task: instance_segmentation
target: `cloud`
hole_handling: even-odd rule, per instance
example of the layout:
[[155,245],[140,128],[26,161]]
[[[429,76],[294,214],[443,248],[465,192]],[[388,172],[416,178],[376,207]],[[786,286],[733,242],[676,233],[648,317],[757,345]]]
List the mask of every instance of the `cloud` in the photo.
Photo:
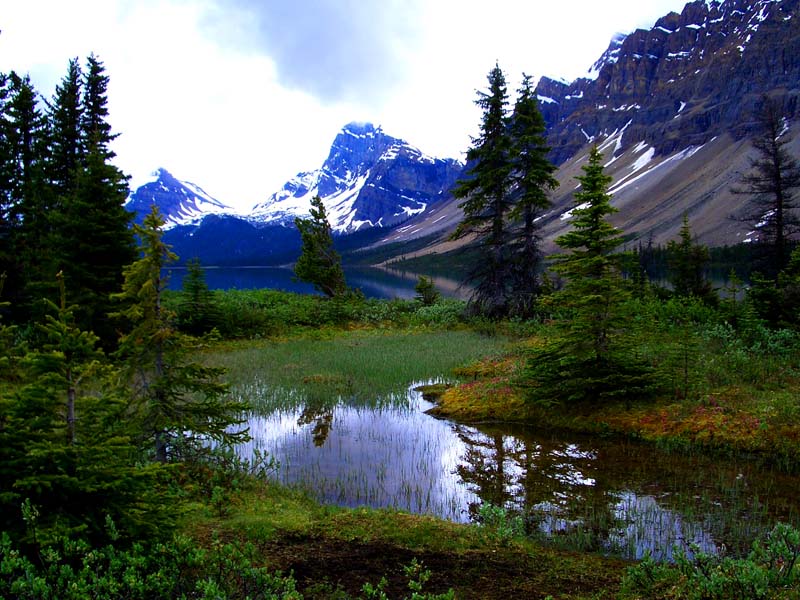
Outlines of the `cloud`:
[[414,26],[421,0],[383,0],[379,2],[356,0],[220,0],[204,25],[224,44],[235,43],[249,50],[255,49],[269,56],[274,63],[278,80],[284,86],[309,93],[326,102],[352,101],[368,104],[385,99],[403,80],[406,72],[404,56],[414,48],[417,36]]

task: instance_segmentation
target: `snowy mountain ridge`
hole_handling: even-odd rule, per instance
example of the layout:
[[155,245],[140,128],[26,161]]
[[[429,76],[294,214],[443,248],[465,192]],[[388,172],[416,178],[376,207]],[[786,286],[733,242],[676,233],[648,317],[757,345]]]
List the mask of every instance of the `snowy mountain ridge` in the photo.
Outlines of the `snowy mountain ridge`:
[[212,197],[199,186],[190,182],[179,180],[163,168],[159,168],[151,174],[151,180],[137,187],[128,198],[125,207],[136,214],[135,220],[140,223],[151,210],[153,204],[157,205],[165,221],[164,229],[167,230],[177,226],[196,223],[211,214],[231,214],[235,212],[233,208]]
[[332,229],[338,233],[351,233],[370,227],[390,227],[428,210],[431,205],[449,196],[449,191],[463,166],[457,160],[432,158],[403,140],[388,135],[370,123],[353,122],[346,125],[335,138],[328,156],[320,169],[298,174],[264,202],[256,205],[247,218],[254,223],[291,225],[295,217],[309,215],[311,198],[318,195],[322,198]]

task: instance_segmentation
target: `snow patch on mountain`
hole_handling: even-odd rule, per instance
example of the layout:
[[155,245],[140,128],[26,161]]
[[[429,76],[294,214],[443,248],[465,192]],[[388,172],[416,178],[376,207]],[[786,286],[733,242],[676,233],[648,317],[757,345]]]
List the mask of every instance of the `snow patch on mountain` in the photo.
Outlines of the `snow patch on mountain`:
[[128,210],[136,213],[136,221],[140,223],[151,210],[152,206],[156,205],[165,221],[164,230],[170,229],[175,226],[195,223],[207,215],[214,214],[231,214],[235,212],[233,208],[225,204],[208,194],[199,186],[191,182],[179,180],[162,167],[151,173],[149,180],[138,186],[130,195],[125,205]]
[[322,200],[332,229],[338,233],[351,233],[365,228],[392,226],[425,212],[432,203],[445,197],[461,169],[460,162],[431,157],[403,140],[386,135],[380,126],[354,122],[345,126],[335,138],[328,157],[320,169],[299,174],[286,183],[283,188],[253,208],[248,217],[251,222],[291,225],[296,217],[306,217],[309,213],[311,200],[318,195]]

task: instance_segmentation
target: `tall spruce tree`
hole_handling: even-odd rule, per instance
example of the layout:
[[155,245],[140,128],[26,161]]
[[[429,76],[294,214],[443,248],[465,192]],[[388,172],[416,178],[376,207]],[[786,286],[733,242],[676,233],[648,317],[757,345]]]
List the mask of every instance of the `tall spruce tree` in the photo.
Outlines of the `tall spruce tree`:
[[763,275],[775,281],[779,272],[788,265],[791,248],[789,242],[790,236],[800,230],[800,217],[797,213],[796,193],[800,186],[800,165],[786,147],[790,140],[785,136],[786,126],[781,103],[777,100],[764,95],[760,111],[757,115],[758,130],[751,144],[758,154],[750,163],[750,171],[742,176],[739,187],[734,188],[734,193],[752,196],[749,210],[744,219],[759,231],[758,245],[763,251],[758,267]]
[[14,253],[14,264],[17,268],[10,282],[10,288],[14,290],[10,297],[18,310],[30,316],[30,303],[41,296],[41,282],[48,278],[47,289],[54,290],[49,270],[52,259],[51,240],[48,212],[49,189],[45,178],[47,122],[38,107],[38,95],[27,77],[22,78],[12,72],[11,77],[11,95],[6,126],[11,153],[11,182],[10,195],[12,209],[10,215],[11,230],[10,245]]
[[115,138],[108,123],[107,98],[108,77],[102,63],[92,54],[87,60],[80,113],[78,146],[81,150],[73,191],[62,197],[61,210],[56,213],[60,262],[68,287],[73,293],[72,301],[81,307],[76,316],[81,326],[97,333],[106,347],[113,345],[117,332],[107,316],[112,307],[108,296],[119,290],[123,280],[122,269],[136,257],[133,234],[130,225],[133,215],[123,207],[128,195],[127,177],[111,162],[115,155],[108,145]]
[[464,210],[464,217],[453,234],[455,239],[474,234],[480,257],[471,268],[467,281],[475,289],[469,303],[473,312],[493,318],[506,316],[510,309],[511,262],[507,218],[513,206],[511,187],[513,182],[512,141],[509,133],[508,98],[505,77],[499,66],[495,65],[487,77],[489,85],[488,93],[478,92],[476,103],[483,111],[480,135],[472,140],[472,146],[467,153],[467,178],[459,180],[453,192],[455,197],[463,200],[458,206]]
[[668,277],[672,285],[675,294],[680,297],[688,297],[693,296],[706,302],[713,304],[717,302],[717,297],[710,282],[705,275],[705,269],[710,261],[710,255],[707,247],[694,242],[687,214],[684,214],[682,226],[680,232],[680,241],[669,241],[667,248],[668,263],[669,269]]
[[607,189],[612,179],[603,172],[602,155],[596,147],[592,147],[587,164],[582,167],[584,175],[578,177],[581,190],[575,193],[572,226],[570,231],[556,239],[556,243],[569,253],[556,256],[554,270],[566,278],[565,288],[557,295],[558,306],[568,312],[569,317],[561,323],[559,334],[542,349],[535,351],[529,362],[527,376],[533,383],[533,398],[540,402],[587,401],[594,402],[616,397],[633,397],[647,395],[654,384],[652,370],[638,362],[626,339],[627,325],[622,306],[628,295],[622,279],[619,255],[612,254],[622,242],[621,232],[606,220],[617,211],[611,204]]
[[339,296],[348,291],[339,254],[334,250],[331,228],[328,222],[324,206],[320,197],[316,195],[311,201],[310,218],[295,218],[295,224],[300,233],[302,244],[301,254],[296,263],[294,270],[296,277],[300,280],[313,284],[315,288],[329,297]]
[[82,161],[83,153],[81,130],[82,108],[82,83],[83,75],[78,59],[74,58],[69,61],[67,73],[57,87],[52,100],[48,106],[48,118],[50,129],[48,171],[48,178],[53,187],[56,198],[62,199],[71,195],[75,190],[79,167]]
[[531,86],[531,77],[524,75],[515,105],[510,127],[512,146],[511,152],[513,168],[512,181],[515,186],[514,206],[511,216],[518,224],[518,230],[514,232],[512,244],[511,297],[511,312],[517,316],[530,317],[534,311],[535,300],[541,292],[540,277],[542,257],[538,234],[538,218],[552,205],[547,193],[559,185],[553,174],[557,168],[546,158],[550,150],[545,141],[545,123],[539,108],[537,99]]
[[155,459],[162,463],[172,460],[180,460],[203,452],[210,440],[223,445],[246,439],[246,431],[235,427],[242,423],[245,405],[226,396],[227,387],[219,380],[224,370],[203,366],[188,359],[188,354],[198,348],[198,342],[176,330],[174,314],[163,306],[163,295],[167,283],[163,276],[164,268],[177,258],[162,240],[163,219],[155,206],[142,225],[133,225],[140,242],[141,258],[126,267],[122,292],[113,296],[126,305],[117,315],[129,321],[131,331],[121,337],[117,356],[125,365],[127,373],[126,382],[131,395],[131,406],[141,424],[143,440],[152,447]]

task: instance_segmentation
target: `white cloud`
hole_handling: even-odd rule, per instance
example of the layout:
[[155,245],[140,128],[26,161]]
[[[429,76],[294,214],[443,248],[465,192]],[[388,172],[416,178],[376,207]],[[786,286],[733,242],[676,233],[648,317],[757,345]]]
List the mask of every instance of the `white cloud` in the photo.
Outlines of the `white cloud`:
[[605,49],[613,33],[651,25],[659,15],[683,8],[680,0],[594,2],[590,0],[543,4],[519,0],[451,0],[375,3],[322,0],[270,0],[268,7],[248,0],[31,0],[8,3],[0,10],[0,71],[29,72],[39,92],[50,98],[70,59],[94,52],[103,60],[110,78],[109,94],[112,125],[119,136],[115,147],[121,169],[139,179],[158,167],[165,167],[177,177],[193,181],[224,202],[246,208],[264,199],[298,171],[319,167],[340,127],[351,120],[371,120],[433,155],[459,157],[467,148],[481,116],[474,105],[475,91],[486,87],[486,75],[497,60],[507,75],[511,97],[522,73],[573,78],[582,74]]

